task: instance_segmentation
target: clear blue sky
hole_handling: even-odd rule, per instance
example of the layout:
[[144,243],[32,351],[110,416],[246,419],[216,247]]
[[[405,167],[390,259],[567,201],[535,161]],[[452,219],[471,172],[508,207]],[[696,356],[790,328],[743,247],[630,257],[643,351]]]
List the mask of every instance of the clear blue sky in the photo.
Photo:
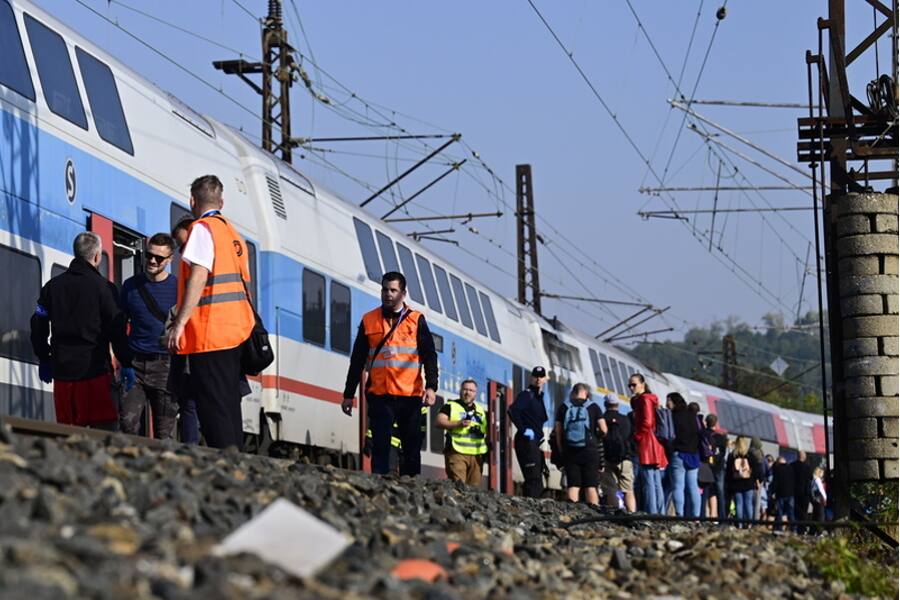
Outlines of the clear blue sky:
[[[331,99],[331,107],[313,100],[301,84],[293,88],[294,134],[300,136],[373,135],[380,132],[346,118],[384,120],[347,93],[335,80],[364,99],[399,112],[391,118],[413,133],[457,131],[499,177],[512,187],[516,163],[532,163],[539,225],[547,244],[539,249],[544,291],[620,300],[640,299],[671,308],[668,318],[647,323],[642,330],[674,326],[678,338],[686,327],[734,315],[755,325],[765,312],[781,311],[790,322],[797,306],[804,262],[813,233],[811,212],[719,215],[713,237],[728,255],[712,254],[695,238],[709,235],[710,215],[702,215],[688,228],[672,220],[640,220],[636,211],[668,209],[665,201],[638,193],[639,186],[657,183],[525,0],[439,2],[318,2],[285,0],[284,10],[292,41],[315,64],[304,63],[315,90]],[[625,1],[535,2],[635,142],[661,175],[683,119],[665,103],[674,90]],[[806,99],[805,50],[816,47],[816,18],[827,10],[825,1],[729,1],[697,89],[696,98],[803,103]],[[462,146],[454,146],[436,163],[423,169],[369,208],[379,215],[444,171],[447,163],[468,156],[465,173],[448,177],[409,205],[412,215],[504,210],[505,217],[471,223],[477,234],[458,224],[433,224],[436,229],[452,227],[463,250],[438,242],[425,243],[510,298],[515,295],[515,219],[497,196],[514,206],[515,194],[501,188]],[[143,16],[115,1],[83,0],[87,5],[114,20],[232,98],[256,111],[260,100],[244,83],[212,70],[211,61],[235,56],[198,35],[256,58],[260,55],[258,25],[234,0],[128,0],[124,3],[191,31],[191,36]],[[199,110],[257,136],[261,123],[226,97],[165,60],[72,0],[45,0],[38,4]],[[681,87],[689,96],[712,36],[719,2],[632,0],[632,4],[670,72],[678,79],[699,8],[703,6]],[[295,159],[295,165],[357,203],[369,194],[363,184],[322,165],[322,156],[356,179],[378,188],[426,152],[421,144],[372,143],[315,145],[339,151]],[[790,161],[794,161],[797,110],[699,106],[695,109]],[[718,161],[697,134],[684,130],[665,181],[676,186],[714,186]],[[600,306],[545,300],[544,312],[596,333],[615,321],[612,314]],[[720,192],[719,207],[808,206],[812,200],[800,191],[762,193]],[[777,185],[783,182],[723,150],[718,151],[741,169],[736,176],[729,161],[722,170],[721,185]],[[682,209],[711,208],[713,193],[676,195]],[[849,7],[850,32],[871,28],[871,12]],[[803,178],[728,139],[723,139],[796,183]],[[807,277],[802,312],[816,306],[814,279]],[[245,10],[261,16],[268,6],[264,0],[239,0]],[[874,77],[874,59],[859,61],[858,82]],[[881,46],[881,70],[889,69],[889,47]],[[744,270],[744,284],[731,272],[732,260]],[[401,227],[407,232],[424,230],[420,223]],[[627,310],[613,307],[614,315],[627,316]],[[308,37],[301,35],[297,12]]]

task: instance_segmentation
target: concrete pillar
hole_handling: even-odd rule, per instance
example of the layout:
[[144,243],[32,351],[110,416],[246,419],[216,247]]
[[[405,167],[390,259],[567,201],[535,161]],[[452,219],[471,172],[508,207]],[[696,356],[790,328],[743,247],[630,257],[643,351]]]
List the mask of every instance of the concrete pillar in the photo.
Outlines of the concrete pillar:
[[872,193],[852,193],[835,200],[836,256],[838,261],[840,309],[842,330],[837,332],[842,342],[843,401],[847,427],[835,429],[847,435],[847,456],[834,458],[847,461],[849,481],[898,479],[898,418],[900,414],[898,344],[898,293],[900,289],[898,270],[898,197],[894,194]]

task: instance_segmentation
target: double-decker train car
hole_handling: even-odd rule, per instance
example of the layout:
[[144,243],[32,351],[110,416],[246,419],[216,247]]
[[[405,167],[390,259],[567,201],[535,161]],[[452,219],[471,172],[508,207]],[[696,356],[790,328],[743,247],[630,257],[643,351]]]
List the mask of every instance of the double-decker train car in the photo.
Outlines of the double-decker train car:
[[[29,339],[29,321],[42,284],[65,269],[72,257],[71,243],[78,231],[95,230],[103,241],[102,273],[117,284],[142,269],[145,238],[159,231],[167,231],[187,213],[189,183],[200,174],[216,173],[225,185],[225,212],[248,242],[252,297],[271,334],[276,360],[252,385],[242,407],[246,434],[347,466],[360,466],[363,421],[346,417],[339,409],[353,336],[363,313],[379,304],[380,276],[393,269],[407,276],[409,303],[427,314],[438,352],[441,374],[438,404],[429,411],[431,424],[444,399],[454,397],[463,378],[480,382],[480,401],[492,411],[494,487],[506,490],[519,475],[511,456],[505,404],[525,386],[533,365],[545,365],[552,375],[545,398],[550,416],[575,382],[588,381],[599,394],[615,393],[627,401],[627,376],[641,371],[661,398],[675,390],[718,415],[728,433],[758,435],[775,449],[824,452],[824,430],[818,417],[789,411],[734,393],[672,375],[653,372],[620,349],[543,317],[505,298],[424,247],[341,198],[291,166],[260,150],[239,132],[193,110],[28,1],[0,0],[0,269],[8,283],[0,289],[0,413],[53,421],[52,387],[41,382]],[[423,445],[423,471],[433,476],[443,476],[443,434],[431,425]],[[558,484],[559,474],[553,471],[550,484]]]

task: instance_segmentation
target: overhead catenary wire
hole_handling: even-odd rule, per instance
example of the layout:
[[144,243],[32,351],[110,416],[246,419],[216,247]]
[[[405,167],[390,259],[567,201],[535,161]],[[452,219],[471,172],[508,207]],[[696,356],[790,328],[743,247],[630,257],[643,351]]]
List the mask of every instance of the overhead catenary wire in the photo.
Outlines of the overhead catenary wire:
[[[647,157],[637,144],[597,89],[595,85],[569,51],[566,46],[532,0],[526,0],[532,9],[583,80],[588,86],[594,96],[614,123],[628,143],[647,167],[660,186],[665,186],[664,180],[652,165]],[[788,306],[773,292],[767,288],[763,282],[757,279],[722,249],[717,247],[719,254],[711,253],[713,257],[720,261],[725,260],[730,264],[729,270],[741,281],[747,285],[757,295],[771,305],[789,310]],[[695,231],[691,234],[703,244],[707,236],[701,232]],[[671,201],[677,209],[677,202],[672,196]],[[704,67],[707,62],[704,58]]]

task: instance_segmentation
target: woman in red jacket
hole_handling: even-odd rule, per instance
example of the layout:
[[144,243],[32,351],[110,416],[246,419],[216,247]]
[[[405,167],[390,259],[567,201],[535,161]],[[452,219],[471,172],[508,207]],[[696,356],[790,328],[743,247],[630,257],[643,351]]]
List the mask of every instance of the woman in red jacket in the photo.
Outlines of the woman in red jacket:
[[668,465],[665,451],[655,435],[656,421],[657,396],[651,393],[642,374],[634,374],[630,377],[628,386],[633,395],[631,402],[633,413],[633,435],[636,445],[639,468],[639,485],[642,501],[642,511],[653,514],[664,514],[664,504],[665,500],[662,488],[662,473]]

